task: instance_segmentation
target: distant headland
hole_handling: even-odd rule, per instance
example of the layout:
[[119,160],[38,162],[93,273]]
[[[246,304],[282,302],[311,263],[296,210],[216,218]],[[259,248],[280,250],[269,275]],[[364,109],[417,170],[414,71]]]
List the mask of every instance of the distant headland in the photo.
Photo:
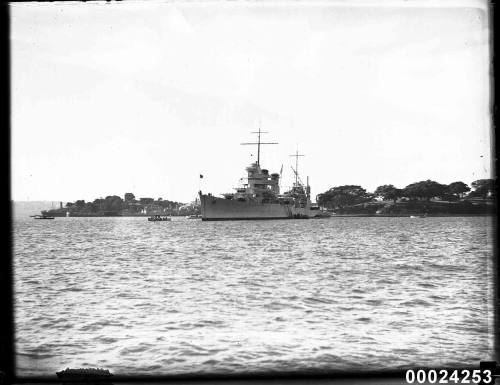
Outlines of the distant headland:
[[87,217],[118,216],[133,217],[140,216],[161,215],[180,216],[200,214],[200,207],[198,201],[187,203],[189,204],[167,200],[160,198],[156,199],[145,197],[136,199],[134,193],[125,193],[123,199],[119,196],[115,195],[106,196],[105,198],[98,198],[89,203],[84,200],[78,200],[74,202],[68,202],[64,207],[61,201],[58,209],[42,210],[42,215],[62,217]]

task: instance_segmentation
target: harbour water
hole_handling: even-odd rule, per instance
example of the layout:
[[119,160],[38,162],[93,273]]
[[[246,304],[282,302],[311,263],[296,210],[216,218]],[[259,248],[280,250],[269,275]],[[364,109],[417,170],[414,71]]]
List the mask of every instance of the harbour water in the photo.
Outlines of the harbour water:
[[450,217],[446,218],[336,218],[312,220],[209,222],[176,218],[170,222],[149,222],[144,218],[57,218],[51,221],[35,221],[30,218],[17,218],[14,223],[15,337],[18,375],[51,375],[67,367],[103,367],[115,374],[159,374],[263,372],[301,370],[372,370],[421,366],[478,365],[480,360],[493,359],[492,259],[494,230],[491,217]]

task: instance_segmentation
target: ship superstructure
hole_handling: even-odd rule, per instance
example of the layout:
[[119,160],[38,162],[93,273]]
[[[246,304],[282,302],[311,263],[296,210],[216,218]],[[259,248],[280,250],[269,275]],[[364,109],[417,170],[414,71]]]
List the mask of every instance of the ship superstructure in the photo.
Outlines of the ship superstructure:
[[235,188],[235,192],[222,194],[223,197],[216,197],[211,194],[204,194],[200,191],[201,212],[202,220],[228,220],[251,219],[280,219],[307,218],[311,217],[310,188],[308,184],[304,186],[300,179],[297,171],[299,152],[292,156],[296,156],[295,183],[290,190],[281,195],[280,188],[281,173],[271,173],[260,166],[260,146],[264,144],[278,144],[261,142],[261,134],[266,133],[258,129],[258,139],[256,143],[241,143],[245,145],[257,145],[257,161],[252,163],[246,168],[247,174],[247,182],[242,186]]

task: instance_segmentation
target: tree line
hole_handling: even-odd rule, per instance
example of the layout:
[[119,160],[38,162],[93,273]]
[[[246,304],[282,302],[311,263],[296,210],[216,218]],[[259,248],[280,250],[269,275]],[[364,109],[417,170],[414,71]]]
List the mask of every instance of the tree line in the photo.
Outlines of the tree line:
[[480,198],[484,199],[492,197],[495,187],[495,180],[491,179],[481,179],[472,182],[470,188],[466,183],[459,181],[448,184],[448,185],[429,180],[417,182],[410,184],[404,188],[400,189],[391,184],[379,186],[373,193],[368,192],[359,185],[347,185],[334,187],[323,193],[317,194],[316,199],[319,206],[330,208],[338,208],[372,201],[376,198],[380,198],[386,201],[392,201],[396,202],[400,199],[417,200],[429,200],[437,198],[446,201],[458,201],[465,198]]
[[85,202],[85,200],[78,200],[74,202],[68,202],[65,207],[71,211],[83,213],[88,213],[95,214],[104,212],[113,213],[125,212],[132,214],[140,213],[144,210],[159,210],[171,212],[179,209],[179,207],[183,205],[183,203],[166,200],[159,198],[156,200],[152,198],[142,198],[136,199],[133,193],[126,193],[123,200],[120,196],[114,195],[107,196],[104,198],[98,198],[91,202]]

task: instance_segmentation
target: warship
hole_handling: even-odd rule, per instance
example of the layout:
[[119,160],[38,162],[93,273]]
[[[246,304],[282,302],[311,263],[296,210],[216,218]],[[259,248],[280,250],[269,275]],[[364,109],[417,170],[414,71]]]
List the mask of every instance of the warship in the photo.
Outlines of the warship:
[[268,133],[260,130],[252,133],[259,135],[256,143],[240,143],[244,145],[257,145],[257,161],[250,164],[246,169],[248,176],[242,187],[234,188],[235,192],[221,194],[223,197],[217,197],[209,193],[204,195],[200,189],[199,194],[201,205],[201,221],[232,220],[295,219],[305,219],[315,217],[320,213],[317,205],[311,204],[309,179],[304,186],[298,175],[298,158],[302,155],[297,152],[293,155],[296,159],[296,165],[294,170],[295,180],[292,188],[282,194],[280,190],[280,184],[281,172],[269,174],[268,170],[261,167],[260,160],[260,153],[261,145],[278,143],[261,143],[261,134]]

